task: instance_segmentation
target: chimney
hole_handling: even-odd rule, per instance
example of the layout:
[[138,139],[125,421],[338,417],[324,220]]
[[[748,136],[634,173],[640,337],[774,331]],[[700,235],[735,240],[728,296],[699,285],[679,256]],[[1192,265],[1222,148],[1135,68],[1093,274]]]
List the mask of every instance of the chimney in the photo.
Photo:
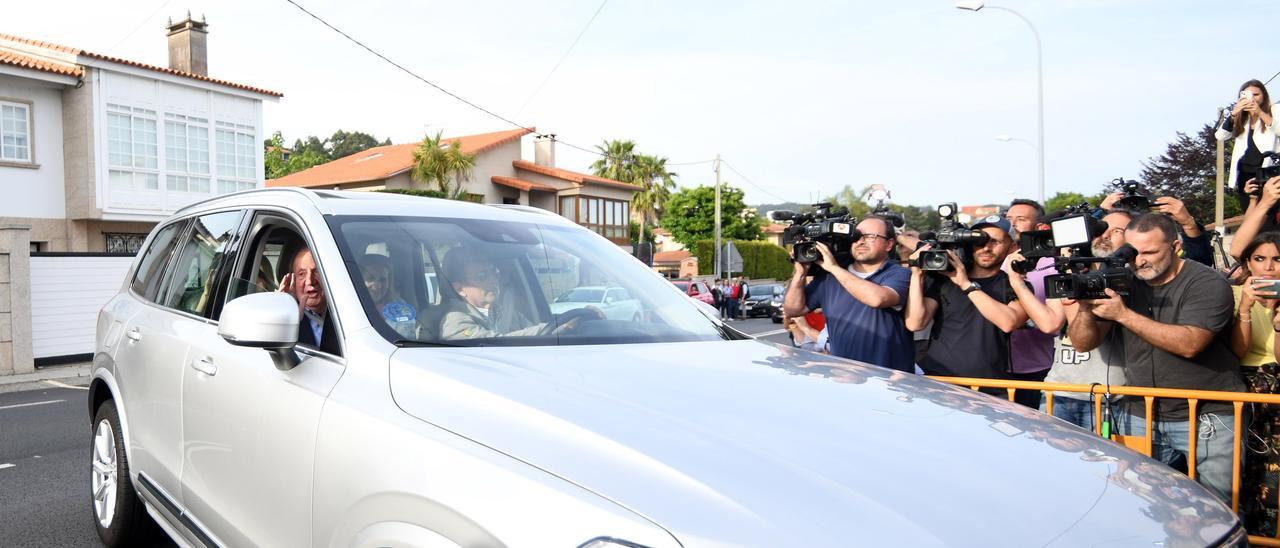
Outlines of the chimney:
[[534,164],[547,167],[555,167],[555,134],[543,134],[535,136],[534,145]]
[[169,19],[168,30],[169,68],[179,71],[191,73],[203,76],[208,76],[207,56],[207,24],[202,15],[202,20],[196,22],[188,11],[186,19],[175,24]]

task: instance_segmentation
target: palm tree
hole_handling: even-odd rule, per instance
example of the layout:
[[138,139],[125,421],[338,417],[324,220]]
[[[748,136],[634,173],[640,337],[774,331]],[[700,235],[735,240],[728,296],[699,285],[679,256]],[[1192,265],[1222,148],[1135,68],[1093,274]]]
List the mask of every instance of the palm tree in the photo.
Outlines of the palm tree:
[[635,178],[633,173],[635,158],[635,142],[628,140],[605,141],[602,145],[596,145],[596,148],[603,157],[592,164],[594,175],[628,183],[635,182]]
[[634,195],[632,203],[632,211],[639,214],[642,226],[641,234],[644,228],[653,226],[660,220],[665,206],[675,186],[674,178],[678,175],[666,169],[667,158],[647,155],[636,155],[633,165],[633,183],[641,186],[641,190]]
[[[462,153],[459,142],[443,142],[442,133],[438,132],[433,136],[428,134],[413,152],[414,163],[410,175],[413,180],[424,183],[434,183],[447,199],[457,199],[464,194],[464,182],[471,177],[475,164],[475,155]],[[452,177],[454,184],[449,184]]]

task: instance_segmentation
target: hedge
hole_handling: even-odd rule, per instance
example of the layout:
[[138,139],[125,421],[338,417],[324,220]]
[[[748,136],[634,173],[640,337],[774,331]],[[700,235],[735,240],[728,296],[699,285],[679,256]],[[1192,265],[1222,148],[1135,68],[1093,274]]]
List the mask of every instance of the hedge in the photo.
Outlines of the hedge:
[[[788,252],[784,248],[767,241],[752,241],[734,240],[733,243],[742,257],[744,273],[735,272],[734,275],[741,275],[751,279],[773,279],[784,280],[790,277],[793,271]],[[700,240],[695,243],[693,254],[698,258],[699,275],[713,275],[715,271],[714,244],[713,240]]]

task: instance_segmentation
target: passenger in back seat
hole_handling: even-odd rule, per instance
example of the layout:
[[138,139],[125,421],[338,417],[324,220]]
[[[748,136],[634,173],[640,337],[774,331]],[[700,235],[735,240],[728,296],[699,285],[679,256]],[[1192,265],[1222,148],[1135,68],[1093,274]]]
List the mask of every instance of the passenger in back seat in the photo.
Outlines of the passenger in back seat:
[[375,254],[364,254],[358,262],[364,283],[378,312],[387,324],[403,337],[411,339],[418,339],[417,326],[417,310],[399,296],[395,288],[393,270],[391,262],[386,256]]

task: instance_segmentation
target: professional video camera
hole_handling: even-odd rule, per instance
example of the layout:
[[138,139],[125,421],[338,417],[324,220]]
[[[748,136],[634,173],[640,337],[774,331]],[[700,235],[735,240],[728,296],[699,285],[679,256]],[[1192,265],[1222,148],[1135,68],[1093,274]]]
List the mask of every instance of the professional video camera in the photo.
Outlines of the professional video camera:
[[876,200],[876,204],[871,214],[889,221],[896,228],[902,228],[905,224],[905,219],[903,215],[890,209],[886,202],[891,196],[890,192],[881,185],[873,185],[869,198]]
[[1254,178],[1258,185],[1252,194],[1259,196],[1262,194],[1263,186],[1269,179],[1280,176],[1280,155],[1273,151],[1269,151],[1262,153],[1264,159],[1263,166],[1258,168]]
[[[1049,229],[1026,231],[1019,234],[1019,252],[1026,259],[1021,261],[1014,261],[1010,266],[1016,272],[1025,274],[1033,270],[1040,259],[1050,257],[1057,257],[1061,255],[1060,248],[1055,242],[1052,228]],[[1085,201],[1080,204],[1068,206],[1054,218],[1064,218],[1076,215],[1091,215],[1093,207]],[[1091,229],[1099,235],[1107,227],[1098,225],[1099,221],[1086,221],[1094,224]]]
[[1076,207],[1076,212],[1061,217],[1050,222],[1053,240],[1057,249],[1067,248],[1071,250],[1071,257],[1056,257],[1055,265],[1060,274],[1045,277],[1045,288],[1046,298],[1061,298],[1083,300],[1106,298],[1105,290],[1109,289],[1121,295],[1127,295],[1133,285],[1133,273],[1127,266],[1138,254],[1130,245],[1123,246],[1107,257],[1093,257],[1090,250],[1091,242],[1106,230],[1107,224],[1089,215],[1087,203]]
[[1144,212],[1152,209],[1154,200],[1160,197],[1146,194],[1141,191],[1141,185],[1137,182],[1131,180],[1127,181],[1122,178],[1113,180],[1113,182],[1119,182],[1122,189],[1123,195],[1121,199],[1116,202],[1116,207],[1120,209],[1124,209],[1136,212]]
[[842,207],[834,207],[829,203],[814,203],[810,212],[798,213],[785,210],[777,210],[770,213],[770,218],[775,221],[789,220],[793,223],[784,230],[782,240],[784,245],[793,245],[793,258],[799,263],[815,263],[822,259],[816,247],[817,241],[828,245],[839,266],[846,267],[853,263],[852,244],[863,237],[850,220],[848,208]]
[[946,251],[950,250],[959,255],[962,261],[967,263],[969,252],[972,247],[986,245],[989,238],[985,232],[969,228],[956,219],[957,207],[955,203],[946,203],[936,208],[943,220],[942,225],[937,231],[921,233],[918,248],[926,244],[931,245],[931,249],[922,252],[909,265],[918,267],[925,271],[944,272],[953,270]]

